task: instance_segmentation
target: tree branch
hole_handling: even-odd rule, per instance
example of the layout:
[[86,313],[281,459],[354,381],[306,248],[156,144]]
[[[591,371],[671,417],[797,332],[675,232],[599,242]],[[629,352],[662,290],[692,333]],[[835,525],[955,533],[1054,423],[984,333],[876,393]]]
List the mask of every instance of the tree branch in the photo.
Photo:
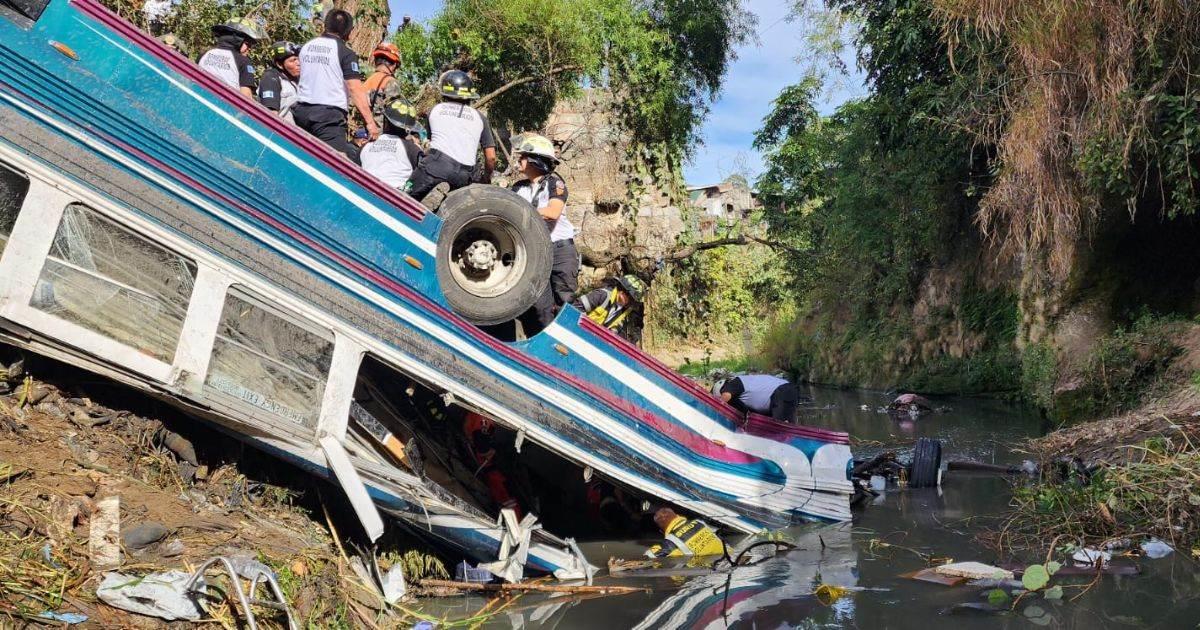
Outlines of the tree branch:
[[627,255],[614,255],[605,259],[585,258],[585,262],[595,267],[603,266],[619,259],[624,259],[631,262],[652,261],[676,261],[688,258],[702,251],[725,246],[741,246],[755,243],[776,249],[784,250],[793,254],[802,255],[806,252],[782,242],[746,234],[740,234],[735,236],[726,237],[688,245],[678,248],[666,253],[660,257],[645,255],[635,255],[631,252]]
[[488,103],[506,92],[516,87],[530,83],[541,81],[561,73],[580,70],[582,66],[576,65],[553,66],[546,74],[539,76],[527,76],[516,79],[505,84],[493,91],[481,97],[474,105],[474,107],[481,108],[485,107]]

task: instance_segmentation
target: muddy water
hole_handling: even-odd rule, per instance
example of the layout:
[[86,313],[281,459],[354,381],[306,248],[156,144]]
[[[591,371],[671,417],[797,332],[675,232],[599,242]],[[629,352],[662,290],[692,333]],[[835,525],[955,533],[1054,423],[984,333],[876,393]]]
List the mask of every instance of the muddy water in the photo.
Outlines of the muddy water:
[[[870,505],[856,511],[853,524],[796,528],[791,533],[800,548],[736,572],[674,577],[605,578],[604,582],[649,587],[653,592],[588,600],[523,596],[510,603],[509,611],[492,618],[488,627],[608,628],[785,628],[796,627],[899,628],[903,629],[1052,627],[1069,628],[1196,628],[1200,620],[1200,570],[1180,552],[1161,560],[1140,559],[1141,576],[1104,578],[1075,602],[1022,601],[1015,613],[999,615],[951,610],[959,603],[983,601],[978,586],[945,587],[897,577],[926,565],[910,551],[878,548],[872,541],[882,540],[937,556],[989,562],[995,560],[973,537],[1006,507],[1009,484],[1003,479],[975,474],[947,473],[941,490],[889,490]],[[860,442],[855,455],[863,458],[885,449],[903,452],[920,435],[944,440],[944,458],[1003,463],[1020,462],[1021,456],[1011,450],[1022,439],[1043,432],[1041,421],[1028,409],[992,400],[948,399],[934,401],[950,410],[911,422],[897,422],[875,411],[888,397],[879,393],[813,389],[814,404],[804,412],[805,423],[848,431]],[[610,556],[636,558],[648,540],[586,544],[585,551],[596,565],[603,565]],[[482,606],[483,599],[444,600],[429,612],[467,617]],[[831,606],[822,604],[812,592],[821,583],[850,587],[851,591]],[[1086,578],[1058,579],[1064,585],[1087,583]],[[1082,590],[1067,588],[1067,599]]]

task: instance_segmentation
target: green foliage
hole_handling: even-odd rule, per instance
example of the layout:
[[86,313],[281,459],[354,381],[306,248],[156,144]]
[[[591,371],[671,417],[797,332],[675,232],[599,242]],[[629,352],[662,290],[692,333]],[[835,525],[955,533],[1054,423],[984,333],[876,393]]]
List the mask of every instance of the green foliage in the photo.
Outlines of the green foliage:
[[1177,546],[1200,544],[1200,500],[1194,481],[1200,470],[1200,456],[1184,434],[1179,433],[1169,438],[1165,449],[1155,450],[1145,445],[1132,447],[1139,453],[1137,457],[1124,463],[1105,465],[1086,478],[1072,473],[1065,479],[1050,479],[1018,486],[1013,492],[1013,510],[1002,527],[1012,545],[1041,544],[1058,537],[1088,545],[1123,537],[1154,535]]
[[703,377],[716,370],[721,370],[736,373],[743,372],[753,369],[754,364],[749,357],[739,357],[716,360],[705,357],[703,361],[686,362],[678,367],[677,371],[683,375],[695,377]]
[[1157,380],[1170,362],[1180,351],[1171,334],[1172,322],[1144,314],[1129,327],[1120,328],[1102,338],[1089,358],[1084,371],[1084,400],[1088,401],[1090,416],[1126,410],[1136,405]]
[[[215,44],[211,28],[233,17],[248,17],[260,23],[267,36],[267,43],[280,40],[302,43],[316,34],[308,17],[311,13],[312,2],[305,0],[295,1],[283,0],[180,0],[164,20],[162,32],[173,32],[194,60]],[[106,6],[141,28],[149,28],[141,11],[143,3],[135,0],[104,0]],[[265,45],[252,49],[251,56],[261,68],[267,60]]]
[[1050,574],[1045,566],[1038,564],[1027,566],[1022,576],[1022,584],[1027,591],[1038,591],[1045,587],[1049,584]]
[[682,339],[698,344],[719,341],[737,344],[747,328],[755,339],[763,333],[769,322],[789,313],[787,304],[791,279],[775,251],[763,246],[728,246],[701,251],[656,274],[646,310],[652,344],[660,346]]
[[620,121],[646,159],[661,154],[668,165],[676,165],[695,142],[697,125],[719,89],[736,45],[748,39],[754,18],[743,10],[739,0],[519,0],[498,3],[481,0],[450,0],[428,24],[407,28],[394,38],[406,61],[403,78],[412,85],[430,84],[439,72],[452,66],[474,73],[481,94],[505,90],[489,107],[494,124],[519,130],[541,127],[557,101],[575,95],[583,83],[607,89],[615,95],[614,107]]
[[1027,346],[1021,356],[1021,388],[1026,398],[1030,400],[1043,409],[1050,409],[1054,403],[1054,389],[1058,376],[1058,367],[1057,358],[1053,349],[1047,343],[1043,342]]
[[[938,25],[927,2],[916,0],[882,3],[863,0],[831,0],[830,10],[859,25],[856,42],[860,64],[869,77],[871,92],[866,98],[845,104],[830,116],[820,116],[816,106],[824,86],[812,75],[781,91],[755,139],[755,147],[764,152],[766,169],[757,183],[773,236],[793,245],[789,261],[797,277],[796,288],[813,312],[826,312],[806,361],[840,345],[843,356],[852,355],[858,375],[887,368],[869,365],[871,361],[887,362],[913,330],[896,315],[912,309],[917,287],[929,269],[953,257],[956,238],[974,210],[974,191],[988,176],[972,153],[972,139],[943,124],[970,89],[970,79],[952,72]],[[984,291],[971,286],[963,297],[962,313],[967,329],[987,336],[986,356],[938,359],[912,375],[913,383],[939,391],[1012,389],[1016,362],[1009,347],[1018,321],[1015,298],[1002,291]],[[971,57],[960,60],[966,68],[976,61]]]

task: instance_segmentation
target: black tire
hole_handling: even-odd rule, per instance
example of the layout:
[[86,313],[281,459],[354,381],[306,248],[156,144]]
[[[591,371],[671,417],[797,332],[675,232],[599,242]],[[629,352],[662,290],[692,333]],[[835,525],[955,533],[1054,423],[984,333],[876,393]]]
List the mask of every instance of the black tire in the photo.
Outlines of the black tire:
[[[449,193],[438,212],[443,222],[438,238],[436,271],[439,284],[447,302],[456,312],[476,325],[493,325],[510,321],[531,307],[548,286],[552,260],[551,241],[544,223],[528,202],[510,190],[493,185],[472,185]],[[468,266],[463,244],[488,241],[498,253],[492,263],[497,273]],[[487,286],[494,281],[497,286]]]
[[942,454],[942,446],[939,440],[928,438],[919,438],[914,449],[908,484],[910,488],[924,488],[937,487]]

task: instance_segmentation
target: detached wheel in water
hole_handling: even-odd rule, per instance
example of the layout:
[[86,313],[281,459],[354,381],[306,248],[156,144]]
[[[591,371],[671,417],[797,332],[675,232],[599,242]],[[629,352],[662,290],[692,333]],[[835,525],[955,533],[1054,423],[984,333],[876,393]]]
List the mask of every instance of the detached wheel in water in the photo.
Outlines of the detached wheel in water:
[[536,212],[532,211],[530,204],[512,191],[497,186],[473,185],[450,193],[440,207],[439,214],[443,221],[437,244],[437,278],[446,300],[455,311],[476,325],[492,325],[510,321],[532,306],[548,285],[551,265],[551,246],[548,232]]
[[938,483],[938,476],[941,464],[942,448],[941,441],[929,438],[919,438],[914,449],[908,484],[910,488],[921,488],[936,487]]

